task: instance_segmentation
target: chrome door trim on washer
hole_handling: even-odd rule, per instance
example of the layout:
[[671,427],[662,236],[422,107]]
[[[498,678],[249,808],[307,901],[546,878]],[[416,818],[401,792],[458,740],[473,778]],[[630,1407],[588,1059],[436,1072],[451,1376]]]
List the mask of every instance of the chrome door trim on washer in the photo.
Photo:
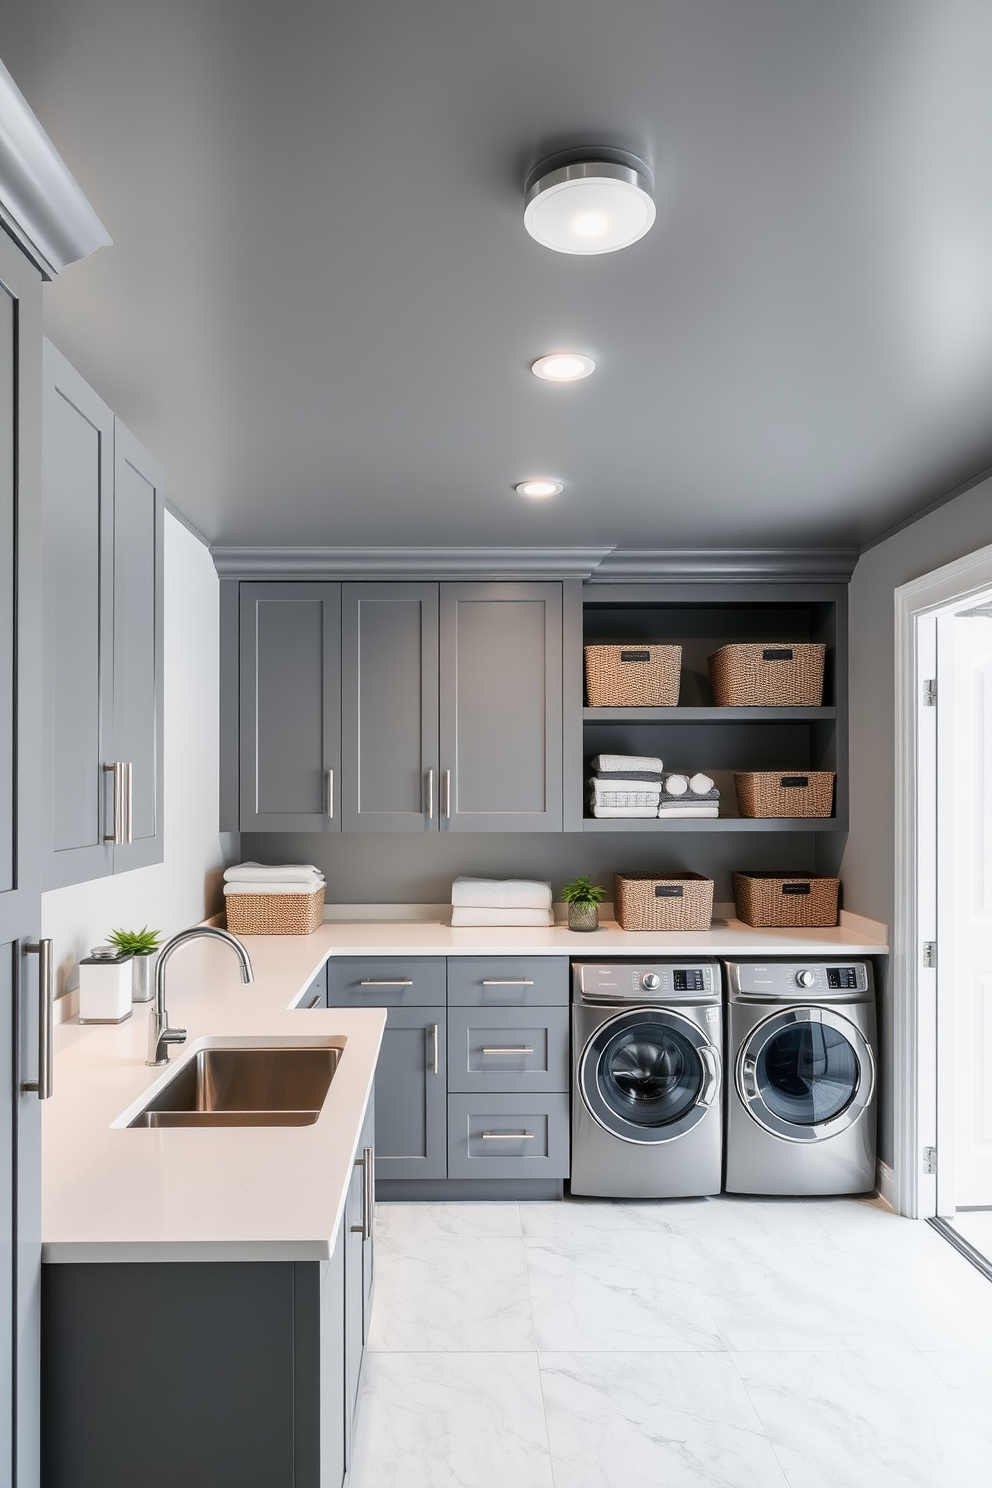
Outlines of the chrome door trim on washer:
[[[584,1046],[577,1067],[577,1094],[596,1123],[615,1138],[637,1145],[651,1145],[676,1139],[693,1129],[719,1100],[721,1081],[721,1061],[719,1052],[703,1029],[690,1019],[671,1009],[657,1006],[641,1006],[624,1009],[598,1026]],[[654,1024],[665,1030],[689,1046],[698,1063],[698,1089],[689,1108],[678,1119],[654,1125],[628,1121],[605,1100],[600,1090],[599,1072],[602,1060],[619,1034]]]
[[[818,1006],[793,1006],[777,1010],[757,1024],[744,1038],[735,1063],[735,1081],[737,1093],[745,1109],[758,1126],[781,1139],[799,1143],[809,1143],[831,1137],[850,1128],[861,1116],[872,1100],[876,1085],[875,1061],[870,1045],[854,1023],[831,1009]],[[804,1124],[786,1120],[770,1109],[757,1082],[757,1067],[762,1054],[776,1037],[789,1029],[802,1025],[816,1024],[831,1029],[851,1047],[857,1066],[857,1076],[849,1100],[835,1115],[823,1121]]]

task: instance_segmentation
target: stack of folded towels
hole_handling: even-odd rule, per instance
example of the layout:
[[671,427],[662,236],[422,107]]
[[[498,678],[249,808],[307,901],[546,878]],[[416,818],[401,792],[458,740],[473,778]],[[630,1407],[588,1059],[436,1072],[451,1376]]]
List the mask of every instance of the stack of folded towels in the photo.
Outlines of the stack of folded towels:
[[663,761],[657,757],[616,754],[600,754],[591,761],[594,773],[590,781],[590,804],[593,817],[610,819],[631,818],[653,818],[658,816],[661,799]]
[[247,862],[227,868],[224,875],[224,895],[237,894],[310,894],[319,889],[323,890],[325,885],[324,875],[313,865],[288,864],[271,866],[253,862]]
[[674,817],[705,818],[719,816],[720,793],[711,777],[699,772],[690,777],[683,774],[670,773],[663,777],[658,815],[662,819]]
[[552,926],[554,922],[551,885],[547,882],[520,880],[495,880],[459,877],[452,884],[452,926]]

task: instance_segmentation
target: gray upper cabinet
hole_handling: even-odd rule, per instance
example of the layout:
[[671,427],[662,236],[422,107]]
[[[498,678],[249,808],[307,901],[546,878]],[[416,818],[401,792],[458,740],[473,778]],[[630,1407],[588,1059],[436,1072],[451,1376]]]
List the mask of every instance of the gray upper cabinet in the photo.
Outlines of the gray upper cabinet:
[[163,848],[163,568],[164,502],[161,470],[54,346],[44,344],[43,459],[43,552],[45,713],[43,751],[48,818],[45,832],[44,886],[54,888],[161,861]]
[[342,587],[342,825],[348,831],[420,832],[435,829],[438,817],[438,584],[348,583]]
[[441,584],[440,621],[441,829],[455,831],[562,831],[562,591],[560,583]]
[[245,831],[291,831],[322,832],[340,830],[340,585],[335,583],[261,583],[240,585],[240,828]]

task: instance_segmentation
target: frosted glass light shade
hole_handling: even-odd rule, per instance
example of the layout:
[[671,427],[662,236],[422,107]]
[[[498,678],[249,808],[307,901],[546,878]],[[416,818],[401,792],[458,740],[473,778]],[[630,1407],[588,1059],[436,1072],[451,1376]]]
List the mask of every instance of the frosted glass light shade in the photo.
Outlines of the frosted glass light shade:
[[617,251],[637,241],[649,231],[656,217],[650,175],[631,166],[604,162],[583,162],[556,169],[534,180],[526,193],[524,225],[534,240],[555,251],[578,255],[594,255]]

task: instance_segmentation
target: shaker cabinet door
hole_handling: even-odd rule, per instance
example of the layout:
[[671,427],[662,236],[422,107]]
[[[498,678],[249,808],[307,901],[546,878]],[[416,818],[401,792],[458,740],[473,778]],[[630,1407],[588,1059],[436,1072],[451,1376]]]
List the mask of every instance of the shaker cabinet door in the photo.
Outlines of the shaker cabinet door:
[[376,1138],[376,1174],[381,1179],[433,1179],[446,1177],[446,1007],[389,1008],[376,1074],[375,1124]]
[[560,583],[445,584],[441,585],[440,633],[441,831],[560,831],[562,827],[562,589]]
[[340,830],[340,585],[333,583],[242,583],[240,593],[240,824],[242,831],[288,831],[323,832]]
[[345,831],[436,832],[438,820],[438,584],[353,583],[342,586],[342,816]]

